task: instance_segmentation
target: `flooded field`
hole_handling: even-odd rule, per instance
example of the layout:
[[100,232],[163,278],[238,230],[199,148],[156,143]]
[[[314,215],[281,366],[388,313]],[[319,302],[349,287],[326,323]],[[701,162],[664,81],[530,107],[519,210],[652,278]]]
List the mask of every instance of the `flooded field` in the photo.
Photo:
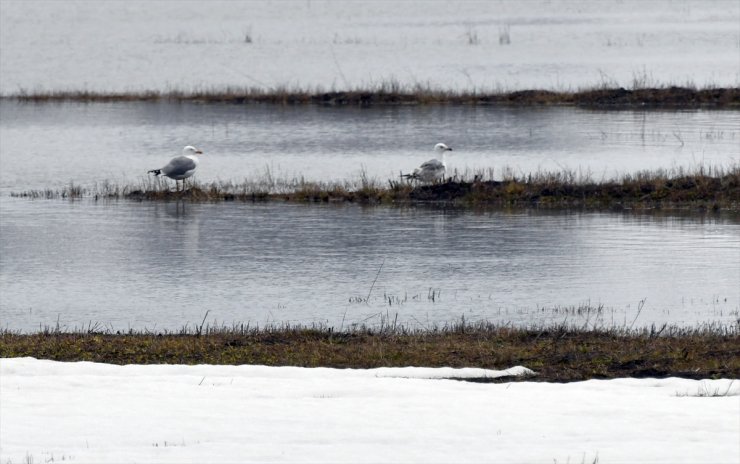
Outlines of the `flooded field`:
[[[367,461],[449,461],[628,462],[727,461],[738,456],[737,438],[738,396],[740,324],[740,3],[736,0],[547,0],[348,2],[332,0],[166,1],[0,0],[0,402],[2,462],[195,461],[326,461],[358,456]],[[174,180],[193,174],[177,191]]]
[[737,286],[740,275],[740,219],[736,216],[689,216],[588,213],[488,212],[279,204],[230,204],[34,201],[3,197],[0,206],[1,306],[3,327],[31,331],[47,326],[80,327],[93,323],[107,328],[170,329],[201,323],[208,310],[207,323],[324,323],[338,327],[392,320],[421,327],[458,320],[487,320],[518,325],[571,322],[575,324],[641,326],[666,322],[679,325],[736,322],[740,303]]
[[87,1],[69,0],[62,2],[4,2],[0,22],[0,95],[50,90],[147,91],[207,89],[232,87],[326,89],[368,88],[380,84],[462,90],[570,89],[606,85],[618,87],[674,85],[737,86],[740,6],[736,1],[673,0],[576,2],[567,0],[432,2],[414,0],[399,2],[309,0],[290,3],[269,1],[155,2],[136,1],[96,4]]
[[358,181],[363,175],[383,182],[431,157],[432,143],[442,140],[455,148],[449,159],[450,169],[462,172],[485,170],[495,178],[503,173],[569,170],[596,180],[643,170],[727,166],[737,163],[740,113],[725,111],[644,111],[598,112],[564,108],[522,109],[482,107],[388,107],[371,109],[180,104],[21,104],[4,101],[0,105],[0,307],[3,328],[33,331],[45,326],[79,327],[90,324],[117,328],[175,329],[202,322],[207,313],[207,323],[322,323],[338,327],[391,320],[421,326],[458,320],[488,320],[519,325],[569,322],[592,325],[621,325],[735,323],[738,317],[740,268],[740,220],[736,214],[706,215],[551,212],[477,212],[446,209],[268,204],[35,200],[11,198],[10,192],[64,186],[143,182],[147,170],[161,165],[188,143],[205,150],[196,178],[199,182],[256,179],[263,177]]
[[643,170],[726,166],[738,163],[737,145],[740,140],[740,113],[733,111],[635,111],[601,112],[569,108],[419,107],[341,108],[142,103],[92,104],[22,104],[4,101],[0,105],[0,193],[67,186],[72,182],[86,187],[106,181],[124,185],[141,183],[149,169],[160,167],[186,145],[194,145],[205,151],[195,178],[200,182],[303,178],[309,181],[358,181],[363,175],[383,183],[433,157],[432,146],[442,140],[454,149],[447,160],[451,174],[481,170],[497,178],[510,171],[518,175],[541,171],[570,171],[597,181]]

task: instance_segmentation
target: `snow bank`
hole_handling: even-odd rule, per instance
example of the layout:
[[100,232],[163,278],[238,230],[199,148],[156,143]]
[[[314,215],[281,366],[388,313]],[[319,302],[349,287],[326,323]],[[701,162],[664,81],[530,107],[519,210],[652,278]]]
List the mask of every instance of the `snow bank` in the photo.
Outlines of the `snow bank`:
[[7,463],[63,461],[75,463],[136,462],[594,462],[728,462],[736,462],[740,448],[740,403],[737,396],[705,397],[714,394],[740,394],[740,383],[729,380],[710,381],[634,379],[557,384],[523,382],[487,384],[428,379],[432,377],[522,375],[530,371],[521,367],[503,371],[404,368],[400,369],[349,370],[253,366],[117,366],[89,363],[63,363],[25,358],[0,359],[0,462]]

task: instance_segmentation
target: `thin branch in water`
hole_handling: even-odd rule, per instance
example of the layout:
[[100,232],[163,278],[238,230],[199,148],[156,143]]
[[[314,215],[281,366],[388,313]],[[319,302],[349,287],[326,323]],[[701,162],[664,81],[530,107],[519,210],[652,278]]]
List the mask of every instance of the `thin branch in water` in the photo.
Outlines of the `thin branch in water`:
[[369,298],[376,282],[379,276],[385,261],[385,257],[381,264],[375,277],[374,281],[373,281],[367,296],[365,300],[366,304],[370,305],[369,304]]
[[632,329],[642,310],[644,306],[646,299],[647,298],[643,298],[638,304],[638,310],[636,315],[629,327],[629,329]]
[[199,337],[202,333],[203,326],[210,311],[211,310],[207,310],[201,323],[197,330],[197,334]]

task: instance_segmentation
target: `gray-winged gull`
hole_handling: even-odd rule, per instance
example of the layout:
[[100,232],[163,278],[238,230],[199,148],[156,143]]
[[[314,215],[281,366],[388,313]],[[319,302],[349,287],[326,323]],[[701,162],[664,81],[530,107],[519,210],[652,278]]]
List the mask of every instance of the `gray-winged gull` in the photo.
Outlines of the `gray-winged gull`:
[[183,180],[183,191],[185,188],[185,179],[193,175],[199,163],[198,155],[202,154],[202,151],[192,146],[186,146],[183,150],[183,154],[179,156],[172,158],[168,164],[161,168],[148,171],[148,173],[154,173],[156,177],[162,174],[176,181],[176,188],[180,189],[177,180]]
[[408,179],[415,179],[424,182],[432,182],[440,179],[444,179],[446,172],[446,152],[453,150],[444,143],[437,143],[434,148],[434,150],[437,154],[441,154],[442,160],[434,159],[425,162],[419,167],[414,170],[412,174],[406,174],[402,176]]

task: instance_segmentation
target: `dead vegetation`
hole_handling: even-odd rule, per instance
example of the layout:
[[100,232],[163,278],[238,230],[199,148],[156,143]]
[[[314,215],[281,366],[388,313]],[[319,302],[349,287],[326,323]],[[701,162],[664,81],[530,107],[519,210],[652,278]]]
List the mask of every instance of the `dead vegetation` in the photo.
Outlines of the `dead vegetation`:
[[256,87],[232,87],[207,89],[128,92],[109,92],[85,90],[77,91],[21,91],[1,98],[27,102],[148,102],[163,101],[244,104],[314,105],[337,106],[412,105],[441,105],[560,106],[571,106],[600,109],[653,108],[740,108],[740,88],[703,88],[670,86],[646,88],[638,87],[631,89],[600,86],[589,89],[570,91],[530,90],[512,91],[448,90],[419,85],[408,86],[392,81],[364,89],[338,90],[308,89],[281,87],[267,89]]
[[529,380],[557,382],[624,377],[662,377],[675,376],[695,379],[740,377],[740,340],[736,326],[722,327],[681,328],[668,326],[633,329],[621,327],[586,330],[566,325],[543,327],[515,328],[487,323],[462,322],[437,327],[417,329],[390,324],[374,327],[357,327],[339,331],[329,327],[284,325],[260,328],[243,325],[185,328],[177,332],[130,331],[125,333],[101,330],[95,327],[77,331],[49,329],[33,334],[23,334],[6,331],[0,333],[0,357],[31,357],[61,361],[89,361],[119,364],[255,364],[275,366],[362,368],[415,366],[434,367],[474,367],[498,369],[521,365],[534,369],[539,375]]
[[487,174],[481,173],[452,177],[443,182],[428,184],[421,184],[399,180],[389,180],[383,183],[365,178],[358,182],[311,182],[304,179],[278,180],[271,178],[235,183],[226,181],[206,183],[190,183],[185,191],[174,191],[166,181],[148,179],[137,185],[118,185],[106,182],[88,187],[72,184],[60,189],[31,190],[11,193],[13,197],[36,199],[74,199],[89,198],[95,200],[173,201],[183,200],[197,202],[236,201],[253,202],[270,201],[406,205],[433,204],[466,207],[543,208],[637,209],[667,209],[722,210],[737,211],[740,207],[740,165],[727,168],[699,168],[690,172],[682,169],[647,171],[624,175],[620,178],[599,180],[570,171],[537,173],[518,176],[509,173],[501,180],[486,179]]

